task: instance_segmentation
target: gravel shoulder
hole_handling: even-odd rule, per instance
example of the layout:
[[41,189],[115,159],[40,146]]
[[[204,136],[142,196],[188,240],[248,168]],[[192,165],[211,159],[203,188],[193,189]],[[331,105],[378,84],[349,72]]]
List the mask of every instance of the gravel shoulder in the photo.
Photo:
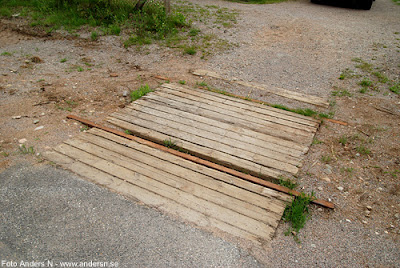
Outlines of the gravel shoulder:
[[[195,25],[203,31],[215,35],[233,45],[222,51],[216,51],[205,60],[199,55],[191,56],[174,49],[152,45],[139,49],[132,47],[126,50],[121,43],[122,37],[102,37],[96,43],[88,40],[89,33],[83,30],[79,37],[64,36],[61,32],[50,36],[40,36],[30,33],[23,21],[18,19],[0,21],[0,53],[7,52],[11,55],[0,55],[0,162],[1,194],[7,197],[4,208],[14,209],[16,213],[36,213],[42,218],[49,202],[28,197],[30,207],[38,210],[27,211],[20,207],[10,207],[11,201],[26,202],[15,197],[32,185],[33,174],[38,177],[44,191],[46,183],[59,188],[72,186],[64,179],[72,175],[66,172],[51,168],[52,172],[59,174],[61,186],[57,186],[56,176],[46,182],[45,172],[40,153],[80,133],[84,126],[64,119],[69,112],[103,124],[109,114],[125,106],[129,101],[124,92],[136,89],[144,83],[154,87],[165,81],[154,76],[163,76],[174,82],[185,80],[190,87],[203,80],[211,86],[252,98],[296,108],[311,108],[348,123],[348,127],[324,121],[298,175],[294,179],[299,183],[298,190],[310,193],[314,191],[319,198],[331,199],[337,207],[333,212],[311,205],[311,218],[299,235],[301,243],[296,243],[292,237],[283,235],[289,226],[282,222],[270,247],[262,249],[247,245],[237,245],[221,240],[208,241],[209,237],[199,231],[199,236],[207,236],[205,244],[190,251],[201,259],[218,254],[228,257],[224,261],[216,259],[215,266],[247,267],[254,264],[269,267],[351,267],[399,267],[400,251],[399,241],[400,229],[400,145],[400,97],[388,88],[400,82],[400,6],[389,0],[376,0],[370,11],[355,10],[327,5],[313,4],[306,0],[301,0],[269,5],[248,5],[224,1],[191,0],[198,5],[215,5],[238,11],[237,23],[232,27],[219,29],[210,25]],[[326,110],[292,102],[258,91],[211,79],[195,77],[188,72],[192,69],[208,69],[225,75],[327,98],[332,105]],[[123,203],[123,206],[154,213],[155,217],[165,217],[101,189],[96,188],[94,196],[104,195]],[[8,232],[7,242],[2,241],[1,250],[18,257],[35,248],[28,248],[24,252],[10,246],[12,242]],[[71,217],[98,205],[111,213],[112,208],[86,200],[78,210],[71,210]],[[0,224],[4,236],[7,230],[26,237],[33,244],[32,230],[20,230]],[[176,251],[168,261],[168,265],[185,266],[178,257],[182,252]],[[85,194],[74,193],[76,188],[66,188],[64,199],[70,195],[85,201]],[[22,143],[34,149],[35,153],[21,154],[19,147]],[[143,246],[141,253],[150,258],[149,263],[162,266],[161,259],[153,261]],[[74,182],[87,188],[95,187],[74,177]],[[67,228],[64,222],[54,222],[53,228]],[[24,169],[17,164],[27,162],[36,167]],[[361,84],[364,79],[372,82],[363,91]],[[14,214],[7,219],[16,223],[21,220]],[[190,227],[174,222],[185,233]],[[215,249],[222,245],[229,250],[221,253]],[[120,209],[124,220],[132,215]],[[104,224],[105,228],[116,232],[111,225]],[[42,251],[37,251],[38,256],[48,256]],[[176,232],[172,238],[180,237],[182,233]],[[104,255],[113,250],[105,247]],[[86,239],[79,240],[84,248]],[[204,262],[199,266],[214,266]],[[38,57],[40,61],[32,62],[33,57]],[[17,179],[18,172],[26,174]],[[245,255],[245,262],[237,261]],[[148,264],[144,258],[142,264]]]

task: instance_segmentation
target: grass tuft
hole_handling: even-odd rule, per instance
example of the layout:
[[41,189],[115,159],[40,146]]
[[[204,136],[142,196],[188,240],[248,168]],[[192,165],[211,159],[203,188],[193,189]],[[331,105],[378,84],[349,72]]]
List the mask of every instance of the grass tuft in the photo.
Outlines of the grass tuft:
[[281,185],[288,188],[293,190],[294,189],[297,187],[297,183],[291,180],[292,179],[287,179],[282,176],[279,176],[279,185]]
[[133,91],[132,90],[130,94],[131,98],[131,101],[134,101],[149,93],[154,91],[146,84],[147,85],[143,85],[137,90]]

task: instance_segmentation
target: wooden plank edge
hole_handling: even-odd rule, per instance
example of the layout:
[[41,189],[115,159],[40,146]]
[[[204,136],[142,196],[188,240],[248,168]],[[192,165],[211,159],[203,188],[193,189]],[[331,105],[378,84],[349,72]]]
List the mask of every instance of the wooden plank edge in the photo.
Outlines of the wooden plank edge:
[[329,108],[329,103],[322,98],[312,95],[299,94],[295,92],[281,88],[273,87],[275,89],[279,91],[268,90],[265,85],[260,84],[251,82],[246,82],[234,77],[228,78],[211,71],[203,70],[194,70],[191,74],[198,76],[208,76],[212,78],[219,79],[226,81],[235,83],[239,85],[266,91],[272,94],[280,96],[286,98],[297,100],[297,101],[307,103],[325,108]]
[[[217,170],[240,178],[263,186],[277,191],[295,196],[300,196],[301,193],[283,186],[275,184],[271,182],[263,180],[259,178],[228,168],[194,156],[180,152],[175,150],[147,140],[131,135],[129,135],[121,131],[108,127],[99,125],[86,119],[81,118],[74,115],[68,115],[66,119],[72,119],[80,122],[90,127],[94,127],[114,134],[140,143],[162,151],[167,152],[198,164],[212,168]],[[331,209],[335,207],[333,203],[328,201],[315,198],[311,202]]]
[[325,118],[324,120],[334,123],[346,126],[348,126],[348,123],[346,122],[341,121],[329,118]]

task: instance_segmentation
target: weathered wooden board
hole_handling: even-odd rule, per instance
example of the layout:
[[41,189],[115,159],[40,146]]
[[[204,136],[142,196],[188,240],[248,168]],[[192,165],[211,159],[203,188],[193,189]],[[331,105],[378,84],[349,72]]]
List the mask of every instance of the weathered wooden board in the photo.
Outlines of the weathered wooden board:
[[98,129],[92,129],[58,146],[52,151],[43,154],[46,158],[94,182],[133,198],[209,230],[217,229],[243,239],[251,240],[255,243],[260,244],[268,242],[272,237],[278,224],[287,203],[291,201],[291,196],[252,183],[222,172],[200,165],[163,151],[115,135]]
[[164,84],[153,92],[134,102],[123,110],[111,115],[108,121],[141,137],[159,143],[169,141],[197,156],[242,171],[264,178],[278,178],[282,175],[288,174],[295,175],[302,164],[302,158],[307,151],[318,128],[320,121],[307,117],[259,104],[203,90],[193,89],[178,84]]
[[265,85],[253,82],[242,81],[237,78],[233,77],[225,77],[215,72],[210,71],[206,70],[195,70],[191,73],[198,76],[207,76],[235,83],[246,87],[253,88],[260,90],[283,97],[310,104],[327,108],[329,107],[329,103],[324,99],[320,97],[316,96],[303,94],[295,91],[292,91],[281,88],[270,86]]

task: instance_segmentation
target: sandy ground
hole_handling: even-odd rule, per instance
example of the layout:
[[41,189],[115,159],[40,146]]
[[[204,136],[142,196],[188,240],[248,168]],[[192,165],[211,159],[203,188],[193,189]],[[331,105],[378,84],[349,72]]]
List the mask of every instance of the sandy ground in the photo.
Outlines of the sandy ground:
[[[370,12],[326,5],[314,4],[301,0],[271,5],[249,5],[220,1],[193,1],[201,5],[217,5],[237,10],[239,14],[237,24],[223,31],[200,25],[196,25],[204,31],[219,33],[221,38],[237,45],[224,51],[212,53],[205,61],[199,55],[191,56],[174,49],[152,45],[140,50],[133,47],[126,49],[121,45],[121,37],[102,37],[96,43],[87,39],[88,33],[82,32],[80,37],[66,36],[61,33],[45,36],[33,34],[21,19],[0,21],[0,53],[11,53],[0,57],[0,150],[0,170],[4,170],[23,160],[42,166],[40,153],[79,133],[83,126],[65,119],[66,115],[71,113],[103,123],[107,115],[123,107],[129,101],[123,92],[133,90],[146,83],[154,87],[164,81],[153,77],[158,74],[174,81],[185,80],[191,86],[202,79],[190,75],[189,70],[200,68],[213,70],[222,74],[327,98],[333,104],[326,110],[277,98],[264,92],[242,88],[206,78],[207,84],[238,94],[273,103],[284,104],[293,107],[309,107],[324,113],[333,113],[335,119],[347,122],[349,126],[323,122],[301,171],[295,179],[299,184],[298,189],[309,193],[314,190],[318,197],[332,200],[337,206],[334,212],[311,206],[311,219],[299,235],[302,244],[296,243],[292,237],[283,235],[289,226],[282,222],[275,238],[268,249],[245,247],[250,253],[267,266],[286,267],[290,265],[307,267],[368,266],[399,267],[400,187],[400,148],[399,144],[400,122],[400,98],[388,89],[400,80],[400,7],[389,0],[376,0]],[[360,93],[360,81],[366,77],[374,83],[364,93]],[[19,147],[22,143],[35,149],[35,155],[21,154]],[[379,72],[388,78],[388,82],[380,82],[374,73]],[[348,74],[344,80],[337,79],[348,68]],[[369,63],[369,68],[359,67],[363,62]]]

